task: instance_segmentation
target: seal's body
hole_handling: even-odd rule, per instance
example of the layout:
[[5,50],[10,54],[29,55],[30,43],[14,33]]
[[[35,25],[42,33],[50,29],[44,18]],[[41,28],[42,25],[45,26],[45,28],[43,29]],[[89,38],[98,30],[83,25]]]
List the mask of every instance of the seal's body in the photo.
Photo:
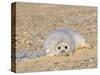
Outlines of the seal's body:
[[85,39],[82,35],[79,35],[81,34],[77,32],[70,29],[58,29],[53,31],[48,35],[48,36],[46,40],[45,39],[44,48],[42,49],[46,50],[46,54],[51,56],[52,54],[52,56],[57,55],[72,55],[75,50],[75,49],[80,48],[86,47],[87,45]]

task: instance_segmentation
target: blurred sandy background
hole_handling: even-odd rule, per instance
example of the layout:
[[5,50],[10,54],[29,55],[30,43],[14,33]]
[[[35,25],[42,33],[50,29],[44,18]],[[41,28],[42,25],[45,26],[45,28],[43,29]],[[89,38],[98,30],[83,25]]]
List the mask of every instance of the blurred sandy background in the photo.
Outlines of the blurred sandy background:
[[29,3],[16,3],[16,46],[17,52],[24,51],[24,50],[27,51],[42,50],[43,43],[48,33],[53,30],[59,28],[69,28],[77,31],[83,35],[92,46],[92,48],[91,50],[87,49],[81,49],[76,51],[73,56],[63,57],[64,56],[58,57],[46,57],[44,56],[39,58],[33,59],[23,59],[21,62],[17,63],[16,69],[17,67],[17,72],[24,72],[41,71],[45,71],[69,69],[76,69],[91,68],[95,68],[97,65],[97,58],[96,43],[97,35],[96,31],[97,19],[97,9],[96,7],[78,6],[60,5],[45,4]]

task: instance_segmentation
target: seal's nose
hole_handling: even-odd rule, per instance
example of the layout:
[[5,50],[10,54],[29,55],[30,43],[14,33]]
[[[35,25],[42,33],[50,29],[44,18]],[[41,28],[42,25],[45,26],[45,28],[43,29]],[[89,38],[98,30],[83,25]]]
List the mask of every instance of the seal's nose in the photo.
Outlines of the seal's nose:
[[61,50],[61,53],[64,53],[65,51],[66,50]]

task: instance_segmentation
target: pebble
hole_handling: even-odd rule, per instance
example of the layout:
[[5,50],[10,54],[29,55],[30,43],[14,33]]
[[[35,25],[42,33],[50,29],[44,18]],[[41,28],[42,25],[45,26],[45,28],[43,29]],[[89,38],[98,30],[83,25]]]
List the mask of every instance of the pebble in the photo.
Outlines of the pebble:
[[92,62],[95,60],[91,59],[88,61]]
[[60,63],[58,62],[54,62],[55,65],[58,65]]

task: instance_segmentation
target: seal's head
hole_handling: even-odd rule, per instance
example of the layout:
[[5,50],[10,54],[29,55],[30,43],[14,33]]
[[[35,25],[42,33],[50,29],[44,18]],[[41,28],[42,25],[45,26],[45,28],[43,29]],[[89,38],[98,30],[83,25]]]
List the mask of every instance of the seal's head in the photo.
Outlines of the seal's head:
[[57,53],[57,55],[64,55],[68,56],[69,54],[70,49],[69,51],[70,48],[68,44],[64,42],[61,42],[61,43],[57,45],[56,49]]

